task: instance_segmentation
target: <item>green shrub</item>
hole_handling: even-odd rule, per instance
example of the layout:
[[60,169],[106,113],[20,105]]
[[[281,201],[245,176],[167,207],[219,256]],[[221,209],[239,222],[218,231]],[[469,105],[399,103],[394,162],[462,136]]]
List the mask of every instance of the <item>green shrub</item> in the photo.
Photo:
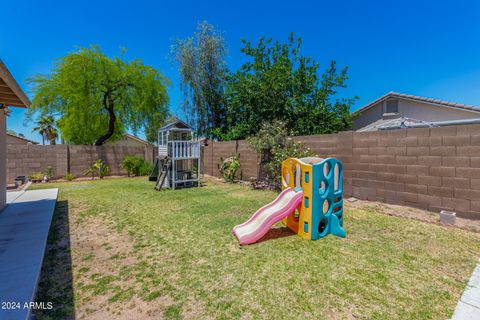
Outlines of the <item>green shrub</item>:
[[73,181],[75,177],[72,173],[67,173],[65,177],[66,180],[69,181]]
[[43,175],[47,177],[48,180],[50,180],[54,177],[55,173],[53,167],[51,166],[47,166],[47,168],[43,171]]
[[127,171],[127,174],[130,178],[131,174],[134,174],[136,166],[137,166],[137,157],[129,155],[125,155],[120,166],[125,170]]
[[43,180],[44,174],[45,173],[39,172],[35,172],[37,173],[33,173],[29,175],[29,179],[33,182],[39,182]]
[[95,175],[98,175],[100,179],[103,179],[110,171],[110,167],[106,164],[100,159],[95,160],[97,161],[92,162],[90,166],[86,172],[85,175],[91,175],[93,180]]
[[150,175],[154,168],[154,166],[153,164],[142,159],[143,161],[143,162],[140,168],[139,175]]
[[110,167],[101,160],[96,160],[100,162],[97,165],[98,170],[98,174],[101,180],[102,179],[110,172]]
[[274,147],[271,150],[271,160],[264,164],[265,172],[267,176],[272,182],[279,183],[281,182],[281,166],[283,161],[289,158],[299,158],[317,156],[309,148],[305,148],[304,144],[299,142],[294,141],[289,138],[286,144],[282,146]]
[[237,156],[233,156],[226,159],[220,158],[220,162],[217,166],[221,174],[225,181],[229,182],[233,182],[235,178],[235,176],[237,172],[240,168],[241,166],[239,158],[239,154],[235,155]]
[[290,138],[285,124],[280,121],[274,121],[270,123],[264,123],[256,135],[248,138],[247,139],[252,149],[261,155],[261,163],[265,171],[267,179],[272,183],[279,185],[281,178],[281,165],[283,161],[291,157],[299,158],[315,156],[314,152],[304,146],[302,142],[297,142]]
[[269,158],[272,148],[277,147],[281,147],[285,145],[289,136],[289,133],[284,122],[276,120],[269,123],[264,123],[259,130],[255,136],[248,137],[247,141],[250,145],[252,149],[262,156],[262,162],[268,162]]
[[149,175],[153,169],[153,165],[150,163],[146,161],[141,157],[130,155],[126,155],[123,160],[121,166],[123,169],[127,171],[128,176],[134,175],[136,176]]

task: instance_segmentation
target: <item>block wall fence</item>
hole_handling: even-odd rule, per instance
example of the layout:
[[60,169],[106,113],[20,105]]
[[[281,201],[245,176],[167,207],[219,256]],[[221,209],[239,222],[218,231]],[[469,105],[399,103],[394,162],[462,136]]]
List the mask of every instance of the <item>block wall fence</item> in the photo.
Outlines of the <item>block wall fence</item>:
[[[336,157],[344,163],[344,191],[346,196],[353,196],[363,200],[370,200],[416,207],[433,211],[448,210],[456,211],[458,216],[473,219],[480,219],[480,125],[463,125],[434,128],[405,129],[371,132],[342,132],[335,134],[292,137],[297,141],[301,141],[321,157]],[[225,158],[239,153],[242,167],[239,177],[244,180],[258,177],[262,172],[259,162],[259,156],[251,149],[245,141],[231,141],[227,142],[211,142],[203,148],[203,173],[219,177],[217,166],[221,157]]]
[[[344,190],[346,196],[354,196],[360,199],[412,206],[437,212],[442,209],[456,211],[458,216],[480,220],[480,125],[464,125],[433,128],[406,129],[372,132],[342,132],[335,134],[292,137],[298,141],[302,141],[320,157],[336,157],[344,163]],[[124,155],[138,155],[153,163],[157,149],[152,147],[98,146],[68,146],[14,145],[7,145],[7,181],[11,183],[16,176],[27,175],[44,170],[48,166],[54,167],[57,178],[64,177],[68,171],[78,177],[83,176],[91,161],[102,159],[111,167],[110,175],[123,175],[127,173],[119,167]],[[209,141],[208,145],[202,148],[202,173],[219,176],[217,165],[221,159],[240,153],[241,168],[239,178],[246,181],[258,178],[262,173],[259,155],[250,149],[247,141],[239,141],[217,142]]]
[[142,157],[149,162],[153,162],[156,154],[156,148],[151,146],[145,147],[111,146],[87,146],[49,145],[45,146],[41,145],[29,145],[9,144],[7,147],[7,182],[12,183],[16,177],[21,175],[28,176],[33,173],[43,171],[47,166],[51,166],[55,169],[55,178],[64,178],[67,172],[71,172],[77,177],[83,177],[91,162],[97,159],[101,159],[107,163],[110,167],[110,175],[125,175],[127,172],[119,167],[125,155],[134,155]]

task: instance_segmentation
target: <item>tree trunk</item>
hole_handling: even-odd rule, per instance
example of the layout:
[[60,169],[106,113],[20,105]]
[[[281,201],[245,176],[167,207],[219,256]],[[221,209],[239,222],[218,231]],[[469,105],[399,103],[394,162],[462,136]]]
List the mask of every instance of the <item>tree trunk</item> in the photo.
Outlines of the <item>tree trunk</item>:
[[56,138],[57,138],[53,132],[52,133],[53,129],[51,126],[47,131],[46,134],[46,139],[49,141],[50,145],[56,145]]
[[115,128],[116,116],[114,112],[114,107],[113,102],[110,98],[109,94],[107,92],[104,97],[103,101],[103,105],[106,110],[108,111],[109,117],[109,125],[107,133],[98,138],[95,142],[94,145],[98,146],[102,145],[114,134]]

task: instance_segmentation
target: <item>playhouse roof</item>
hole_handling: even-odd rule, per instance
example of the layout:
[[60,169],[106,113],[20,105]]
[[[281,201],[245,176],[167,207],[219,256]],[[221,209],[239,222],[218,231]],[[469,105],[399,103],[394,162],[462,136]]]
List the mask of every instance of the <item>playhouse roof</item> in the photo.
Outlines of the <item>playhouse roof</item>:
[[167,131],[173,129],[187,129],[191,131],[193,130],[193,128],[184,122],[180,120],[175,120],[165,125],[158,130],[161,131]]

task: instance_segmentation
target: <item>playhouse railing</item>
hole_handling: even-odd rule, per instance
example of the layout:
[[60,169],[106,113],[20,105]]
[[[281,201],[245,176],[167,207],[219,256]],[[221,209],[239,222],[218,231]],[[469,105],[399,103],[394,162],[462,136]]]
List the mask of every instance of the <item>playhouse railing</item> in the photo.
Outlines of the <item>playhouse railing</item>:
[[168,141],[168,156],[175,159],[191,159],[200,157],[200,141]]

